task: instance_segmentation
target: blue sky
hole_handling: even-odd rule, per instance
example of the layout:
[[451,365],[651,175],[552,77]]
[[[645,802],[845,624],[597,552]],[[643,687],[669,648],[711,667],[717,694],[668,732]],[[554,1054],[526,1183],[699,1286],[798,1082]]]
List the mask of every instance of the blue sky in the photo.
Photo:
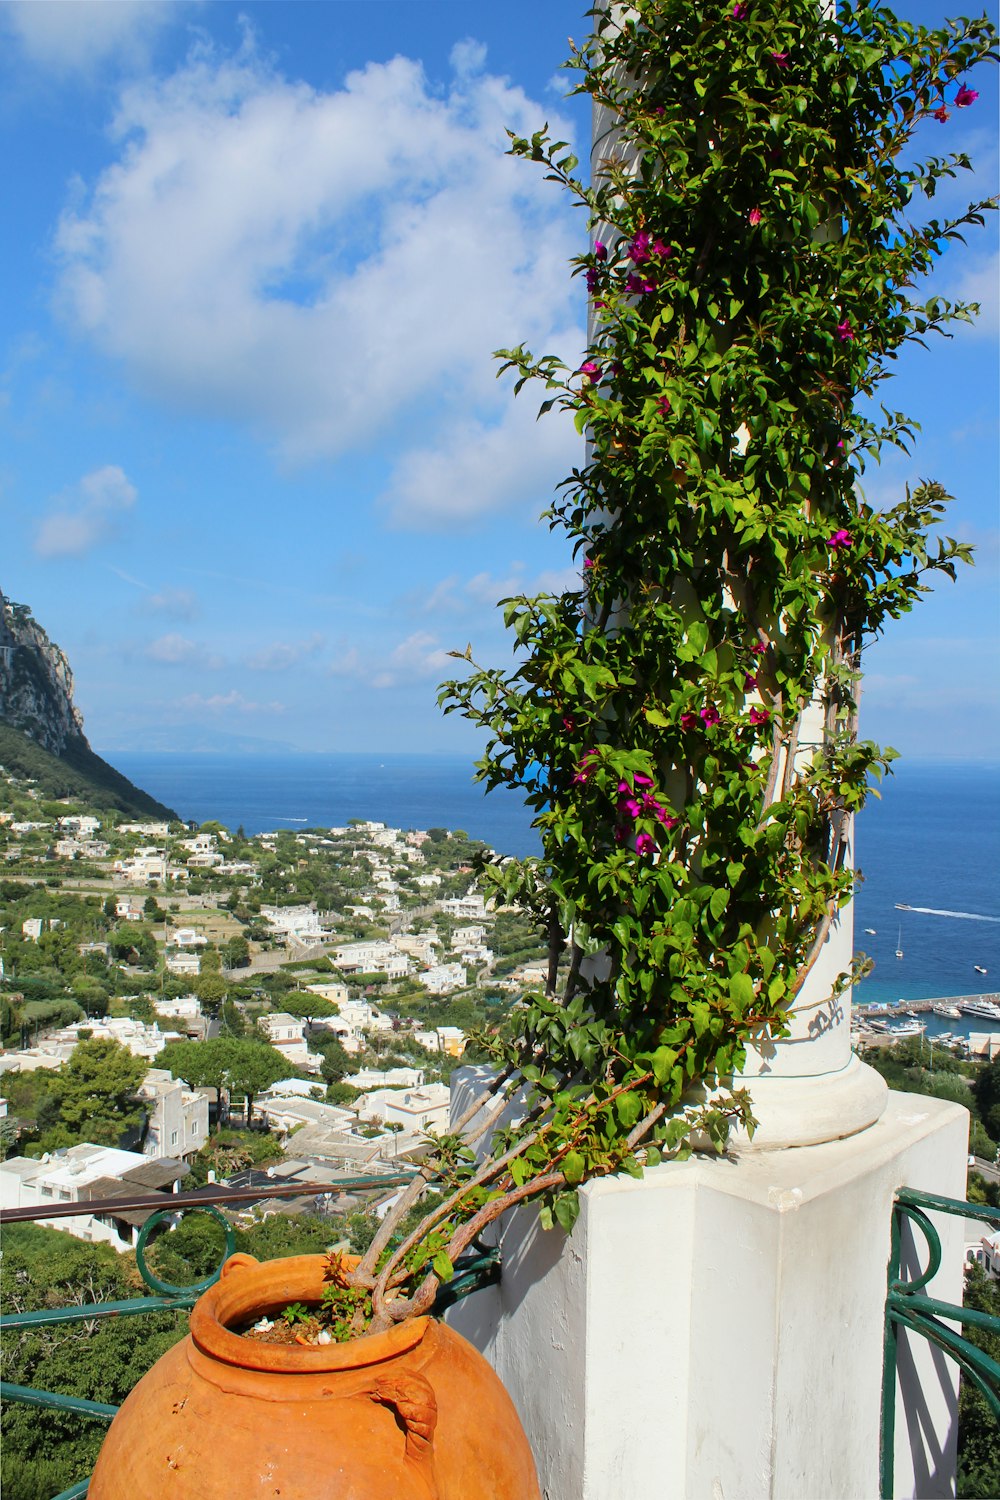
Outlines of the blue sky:
[[[33,612],[70,658],[90,740],[98,750],[280,744],[307,750],[474,750],[472,730],[435,709],[435,691],[455,646],[496,662],[507,652],[494,602],[505,592],[559,586],[571,576],[567,547],[536,520],[557,482],[582,455],[572,427],[554,416],[535,423],[536,399],[495,380],[491,350],[515,343],[577,359],[586,309],[565,262],[584,245],[585,220],[529,167],[504,156],[506,126],[525,134],[546,120],[586,151],[589,107],[564,96],[566,37],[586,35],[585,4],[566,0],[350,0],[245,4],[31,0],[2,5],[3,299],[0,309],[0,588]],[[861,732],[918,757],[993,756],[998,739],[997,243],[995,224],[942,262],[933,290],[983,300],[980,326],[904,358],[890,400],[924,425],[918,449],[867,476],[870,494],[884,504],[919,477],[937,477],[958,497],[948,530],[978,546],[978,568],[936,594],[870,652]],[[932,149],[969,149],[978,166],[944,202],[996,192],[996,76],[981,69],[979,99],[929,138]],[[899,13],[930,24],[944,14],[925,0],[899,0]]]

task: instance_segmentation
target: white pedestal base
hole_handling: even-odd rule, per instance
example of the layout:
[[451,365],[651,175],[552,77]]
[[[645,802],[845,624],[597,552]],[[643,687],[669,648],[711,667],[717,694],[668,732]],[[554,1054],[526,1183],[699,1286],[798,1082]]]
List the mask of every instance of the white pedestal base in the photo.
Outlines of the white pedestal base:
[[[448,1319],[487,1354],[514,1399],[534,1450],[545,1500],[877,1500],[883,1319],[893,1194],[902,1185],[964,1197],[967,1111],[944,1101],[893,1093],[878,1122],[857,1135],[795,1150],[744,1152],[728,1159],[665,1164],[642,1180],[610,1179],[587,1185],[574,1235],[542,1231],[532,1210],[516,1212],[503,1229],[503,1283],[453,1308]],[[953,1494],[957,1373],[921,1340],[901,1341],[896,1470],[896,1496],[933,1500]],[[929,1295],[961,1301],[963,1222],[939,1217],[945,1259]]]

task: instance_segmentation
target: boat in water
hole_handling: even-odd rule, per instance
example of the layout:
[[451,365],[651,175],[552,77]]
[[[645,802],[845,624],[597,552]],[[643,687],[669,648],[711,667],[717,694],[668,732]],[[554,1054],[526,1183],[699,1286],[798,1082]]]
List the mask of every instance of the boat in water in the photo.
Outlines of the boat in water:
[[876,929],[869,928],[865,928],[864,931],[867,935],[877,935]]
[[956,1006],[945,1004],[939,1004],[932,1007],[933,1013],[939,1017],[956,1020],[961,1018],[961,1013]]
[[900,926],[898,935],[897,948],[895,952],[896,959],[902,959],[904,956],[901,943],[901,926]]
[[974,967],[974,971],[981,975],[986,975],[988,970],[984,967],[977,964],[972,967]]
[[1000,1026],[1000,1005],[995,1000],[980,997],[959,1003],[959,1009],[962,1014],[992,1021]]
[[926,1023],[913,1019],[908,1019],[895,1024],[886,1024],[885,1029],[885,1034],[896,1039],[915,1037],[923,1034],[926,1029]]

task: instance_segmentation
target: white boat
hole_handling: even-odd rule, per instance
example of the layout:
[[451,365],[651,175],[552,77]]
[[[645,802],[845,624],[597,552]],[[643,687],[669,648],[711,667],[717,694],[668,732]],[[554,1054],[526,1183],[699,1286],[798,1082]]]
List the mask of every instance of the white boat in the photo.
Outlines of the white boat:
[[984,998],[979,998],[959,1003],[959,1010],[964,1015],[982,1018],[1000,1024],[1000,1004]]
[[977,964],[978,965],[974,965],[974,970],[978,973],[985,976],[988,972],[986,968]]
[[961,1013],[957,1007],[944,1004],[932,1006],[933,1013],[941,1017],[951,1019],[960,1019]]
[[864,930],[866,934],[871,935],[877,935],[876,929],[869,928],[865,928]]
[[886,1026],[886,1032],[890,1037],[901,1038],[915,1037],[922,1034],[926,1029],[926,1024],[917,1020],[906,1020],[896,1024]]
[[898,935],[897,948],[895,952],[896,959],[902,959],[904,955],[901,944],[901,926],[900,926]]

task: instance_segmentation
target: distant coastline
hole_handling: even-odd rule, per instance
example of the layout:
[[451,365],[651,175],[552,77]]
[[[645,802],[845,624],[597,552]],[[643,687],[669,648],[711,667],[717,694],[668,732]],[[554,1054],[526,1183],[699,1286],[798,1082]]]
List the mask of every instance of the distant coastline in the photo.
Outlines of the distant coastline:
[[[904,761],[859,817],[856,834],[857,866],[863,875],[855,904],[855,946],[875,960],[874,971],[856,993],[866,1003],[970,994],[1000,986],[1000,924],[895,911],[896,903],[1000,916],[995,874],[1000,867],[1000,780],[995,763],[935,763]],[[113,760],[136,784],[177,809],[182,817],[200,822],[213,818],[251,833],[309,826],[341,826],[352,818],[373,818],[401,828],[442,826],[461,829],[506,854],[521,856],[539,852],[530,812],[515,794],[502,788],[487,795],[473,777],[472,759],[466,755],[310,753],[271,754],[164,752],[118,752]],[[974,971],[976,963],[987,969],[986,979]]]

